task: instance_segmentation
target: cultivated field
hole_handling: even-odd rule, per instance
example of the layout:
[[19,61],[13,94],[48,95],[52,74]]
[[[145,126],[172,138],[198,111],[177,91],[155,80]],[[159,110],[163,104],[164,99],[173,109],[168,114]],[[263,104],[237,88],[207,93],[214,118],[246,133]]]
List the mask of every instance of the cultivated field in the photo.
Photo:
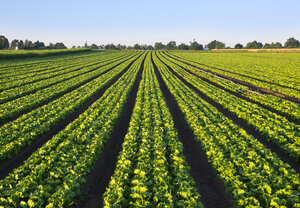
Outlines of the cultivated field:
[[204,207],[300,207],[300,53],[263,53],[247,52],[225,53],[204,53],[176,51],[112,51],[108,52],[88,52],[61,56],[5,61],[0,61],[0,207]]

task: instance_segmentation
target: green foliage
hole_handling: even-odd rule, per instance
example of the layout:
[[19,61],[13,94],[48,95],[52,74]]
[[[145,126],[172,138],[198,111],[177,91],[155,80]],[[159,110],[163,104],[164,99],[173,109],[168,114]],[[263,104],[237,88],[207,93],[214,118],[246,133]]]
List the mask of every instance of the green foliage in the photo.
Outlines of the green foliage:
[[194,41],[190,43],[189,49],[192,50],[203,50],[203,46],[202,45],[198,43],[194,40]]
[[238,43],[239,44],[236,44],[234,48],[237,49],[242,49],[243,47],[243,45]]
[[58,50],[53,49],[51,50],[21,50],[13,51],[15,50],[9,51],[0,51],[0,60],[17,59],[25,58],[38,57],[52,56],[59,55],[69,54],[87,52],[91,50],[92,49],[56,49]]
[[210,50],[215,49],[224,49],[225,48],[225,44],[219,41],[215,40],[213,41],[212,41],[205,46]]
[[[134,82],[141,64],[143,56],[142,55],[118,81],[107,89],[102,97],[94,103],[78,118],[34,153],[30,157],[23,165],[15,169],[10,175],[0,182],[0,189],[1,193],[0,206],[9,207],[27,206],[32,207],[72,207],[80,195],[81,189],[86,179],[97,159],[100,155],[104,146],[109,138],[115,124],[122,111]],[[96,84],[100,85],[105,84],[103,80],[98,80],[92,84],[97,88]],[[93,92],[82,92],[82,96]],[[124,69],[125,65],[121,65],[119,71]]]
[[248,42],[245,48],[248,49],[259,49],[263,47],[263,44],[259,42],[255,41],[251,41],[253,42]]
[[[71,113],[105,86],[112,79],[119,74],[121,70],[137,57],[130,57],[129,60],[121,60],[110,63],[112,59],[108,59],[106,63],[101,63],[87,68],[87,72],[82,72],[82,76],[78,75],[70,79],[70,77],[59,85],[55,85],[41,90],[36,93],[22,97],[16,101],[8,102],[2,105],[1,114],[1,121],[18,115],[25,110],[29,110],[42,103],[46,102],[52,98],[71,90],[76,87],[77,89],[74,90],[48,104],[36,109],[14,121],[6,124],[0,128],[0,143],[3,148],[0,149],[0,162],[11,157],[18,153],[22,147],[30,145],[38,136],[44,133]],[[121,64],[117,67],[114,67],[118,64]]]
[[271,44],[267,43],[262,47],[267,49],[270,48],[272,49],[273,47],[274,49],[278,48],[282,48],[282,44],[278,42],[274,43],[273,41]]
[[170,41],[166,46],[166,50],[175,50],[177,48],[176,43],[175,41]]
[[296,39],[292,37],[288,39],[285,43],[284,47],[289,48],[295,48],[300,47],[300,43],[298,39],[297,41]]
[[166,46],[164,45],[160,42],[156,42],[154,46],[154,49],[157,50],[164,50]]
[[[297,160],[300,160],[300,135],[298,135],[299,127],[295,124],[290,122],[285,118],[256,105],[256,104],[246,101],[233,95],[232,94],[212,85],[193,75],[181,69],[177,66],[170,62],[166,60],[166,64],[167,63],[172,66],[175,71],[191,83],[196,88],[216,102],[220,104],[223,108],[228,110],[249,124],[253,128],[273,142],[278,143],[280,147]],[[190,71],[193,73],[195,69],[191,68]],[[208,76],[208,79],[212,79],[212,78]],[[247,115],[253,115],[250,117]]]
[[172,118],[165,102],[157,80],[155,76],[154,69],[149,56],[146,58],[144,70],[138,92],[134,110],[131,118],[129,130],[125,137],[123,145],[123,150],[119,156],[115,171],[112,177],[107,190],[103,197],[104,201],[104,207],[178,207],[204,207],[199,200],[199,195],[194,187],[194,182],[189,173],[189,168],[185,160],[182,152],[183,148],[177,137]]
[[99,49],[99,48],[96,44],[92,44],[90,48],[93,49]]
[[[202,146],[219,177],[224,183],[228,192],[231,194],[233,201],[235,207],[280,207],[296,207],[300,205],[299,189],[300,187],[299,174],[288,165],[280,160],[277,156],[238,126],[226,117],[215,108],[205,101],[171,73],[168,69],[156,56],[154,60],[164,80],[175,99],[193,133]],[[184,77],[187,81],[192,83],[192,78]],[[221,99],[226,99],[221,95],[213,95],[212,97],[220,96]],[[174,64],[171,68],[175,69]]]
[[178,44],[178,50],[189,50],[189,46],[183,43],[182,42],[179,46]]
[[0,35],[0,50],[3,49],[8,49],[9,47],[9,43],[8,39],[4,36]]

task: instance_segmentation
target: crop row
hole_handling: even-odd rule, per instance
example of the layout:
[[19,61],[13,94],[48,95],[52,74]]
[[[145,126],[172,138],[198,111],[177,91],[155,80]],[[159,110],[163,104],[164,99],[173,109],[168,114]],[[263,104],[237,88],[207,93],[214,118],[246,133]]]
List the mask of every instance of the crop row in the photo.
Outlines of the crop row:
[[[7,86],[10,86],[7,90],[0,92],[0,102],[1,104],[14,99],[30,94],[37,92],[37,91],[60,83],[76,77],[79,76],[92,72],[103,66],[108,65],[113,61],[109,60],[104,62],[100,61],[94,61],[87,64],[78,65],[76,66],[70,67],[61,75],[52,77],[24,85],[18,86],[13,88],[14,82],[13,82]],[[118,57],[114,59],[116,61],[124,59],[124,57],[118,58]]]
[[[285,62],[280,64],[280,61],[271,60],[262,60],[255,58],[240,57],[236,57],[236,55],[226,54],[228,55],[218,54],[200,54],[202,55],[196,54],[174,53],[182,58],[187,62],[195,65],[201,68],[205,68],[215,72],[229,76],[252,84],[256,86],[264,88],[289,95],[290,96],[300,99],[299,92],[300,89],[299,76],[296,72],[300,67],[298,62]],[[257,80],[255,78],[271,82],[275,84],[272,84]],[[296,76],[290,76],[290,74],[294,74]],[[288,87],[277,86],[279,85],[287,86]],[[287,88],[289,87],[296,88],[294,89]],[[292,68],[293,72],[290,71]]]
[[48,131],[56,124],[64,119],[68,115],[69,115],[77,109],[90,98],[98,92],[105,86],[115,77],[119,74],[131,63],[135,61],[138,57],[133,57],[108,72],[89,82],[53,101],[22,116],[15,120],[4,125],[0,129],[0,142],[1,146],[0,153],[0,162],[18,153],[23,147],[29,145],[42,134]]
[[114,125],[122,110],[142,63],[143,56],[139,58],[121,78],[109,88],[106,91],[100,99],[96,101],[93,105],[78,118],[34,153],[30,157],[23,165],[16,169],[7,177],[0,182],[0,190],[1,196],[0,201],[0,205],[7,207],[15,207],[19,206],[28,207],[70,207],[80,194],[81,187],[86,181],[88,173],[91,172],[93,165],[101,153],[103,147],[109,138]]
[[[87,58],[78,60],[70,60],[58,65],[55,61],[46,68],[47,69],[43,69],[37,65],[31,70],[27,69],[26,74],[17,75],[15,71],[11,74],[5,76],[7,77],[1,76],[0,82],[1,86],[0,91],[1,91],[15,87],[18,87],[26,84],[35,82],[47,79],[61,75],[71,72],[75,70],[78,70],[85,66],[89,66],[96,63],[100,63],[108,61],[126,55],[127,54],[104,54]],[[42,70],[38,72],[37,70]]]
[[238,85],[231,82],[223,79],[214,75],[201,70],[186,64],[175,59],[171,59],[166,56],[163,55],[163,53],[160,53],[163,57],[176,64],[188,70],[193,73],[210,80],[229,90],[240,94],[249,99],[259,103],[270,108],[282,113],[284,115],[295,120],[299,120],[300,122],[300,110],[299,105],[293,102],[286,100],[280,98],[272,95],[266,95],[268,94],[263,95],[258,93],[251,92],[246,88],[248,87]]
[[182,153],[183,147],[178,138],[171,116],[164,99],[154,72],[153,66],[148,55],[146,59],[141,82],[138,90],[137,97],[128,132],[125,137],[123,145],[123,149],[119,156],[115,171],[109,184],[107,191],[104,195],[104,207],[203,207],[199,199],[199,195],[194,187],[194,182],[189,173],[189,168]]
[[300,187],[299,175],[287,164],[282,162],[277,156],[238,126],[219,112],[212,106],[203,100],[193,91],[169,71],[169,69],[154,55],[154,61],[164,81],[177,102],[196,138],[201,144],[218,175],[223,181],[227,190],[232,196],[235,207],[245,207],[249,206],[262,207],[277,207],[281,206],[292,207],[300,207],[299,191]]
[[183,77],[186,81],[190,83],[200,91],[213,100],[218,103],[222,105],[223,108],[228,110],[233,113],[240,118],[244,120],[250,125],[270,140],[277,143],[286,151],[293,157],[299,160],[300,158],[300,135],[296,132],[300,132],[300,126],[290,122],[285,118],[260,107],[255,104],[250,103],[227,92],[210,84],[195,76],[191,74],[169,61],[165,59],[163,59],[179,76]]
[[115,67],[129,59],[134,59],[129,57],[109,64],[99,68],[96,66],[89,67],[85,70],[91,70],[91,73],[86,73],[80,76],[72,77],[69,79],[56,85],[53,85],[47,88],[42,89],[32,94],[27,95],[19,98],[0,105],[1,106],[0,111],[0,122],[2,122],[9,118],[15,117],[19,115],[23,112],[31,109],[45,102],[50,101],[57,96],[61,95],[71,90],[73,90],[88,82],[93,80],[98,77],[108,72]]
[[74,63],[82,61],[91,57],[101,56],[102,55],[107,54],[105,53],[92,53],[88,54],[75,54],[66,56],[54,57],[48,57],[41,59],[32,59],[16,60],[8,62],[4,62],[0,63],[0,74],[2,75],[6,75],[15,73],[17,75],[26,74],[26,72],[30,72],[34,71],[38,72],[48,68],[52,66],[53,65],[58,66],[63,65],[68,62]]

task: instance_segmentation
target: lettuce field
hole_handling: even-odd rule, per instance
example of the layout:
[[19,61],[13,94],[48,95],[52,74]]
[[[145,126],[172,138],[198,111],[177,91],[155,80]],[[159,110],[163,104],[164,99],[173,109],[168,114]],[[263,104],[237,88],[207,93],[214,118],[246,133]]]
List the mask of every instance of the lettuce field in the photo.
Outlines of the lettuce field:
[[61,207],[85,208],[96,207],[165,207],[215,208],[240,207],[300,207],[300,53],[244,52],[219,53],[180,51],[106,51],[100,52],[85,51],[71,54],[0,61],[0,207],[44,207],[48,208]]

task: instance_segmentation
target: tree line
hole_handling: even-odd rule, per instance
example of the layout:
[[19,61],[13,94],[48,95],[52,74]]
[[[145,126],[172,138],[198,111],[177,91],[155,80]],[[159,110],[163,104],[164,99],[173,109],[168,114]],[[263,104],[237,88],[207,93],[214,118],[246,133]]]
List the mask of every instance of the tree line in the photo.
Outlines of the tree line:
[[9,49],[13,50],[18,49],[28,50],[43,49],[65,49],[67,48],[62,42],[52,43],[48,44],[50,45],[45,45],[44,42],[37,41],[35,42],[31,41],[26,39],[25,41],[15,39],[11,41],[11,44],[5,36],[1,35],[0,36],[0,49]]
[[[118,44],[116,45],[112,44],[102,45],[98,45],[94,44],[88,45],[87,42],[82,46],[74,46],[71,48],[87,48],[98,49],[121,50],[126,50],[124,49],[131,50],[131,49],[138,50],[170,50],[202,50],[206,49],[210,50],[215,49],[223,49],[231,47],[226,47],[225,43],[215,40],[211,41],[211,42],[204,46],[200,44],[194,39],[190,44],[180,43],[182,44],[177,45],[175,41],[171,41],[165,45],[161,42],[156,42],[153,47],[152,45],[134,44],[133,46],[129,46]],[[44,43],[39,41],[33,42],[29,40],[24,40],[26,41],[21,40],[13,39],[10,44],[8,40],[5,36],[0,35],[0,49],[13,49],[11,50],[20,49],[28,50],[41,49],[63,49],[67,48],[62,42],[58,42],[54,44],[52,43],[46,46]],[[273,49],[282,48],[300,48],[300,41],[292,37],[287,39],[283,46],[280,42],[273,43],[275,42],[262,44],[262,43],[255,40],[251,42],[248,42],[245,47],[239,43],[234,46],[235,49],[264,49],[275,48]]]
[[[143,45],[135,44],[132,46],[127,46],[119,44],[117,45],[112,44],[102,45],[97,46],[95,43],[90,46],[86,43],[82,48],[102,49],[119,50],[126,50],[124,49],[131,50],[131,49],[138,50],[193,50],[202,50],[206,49],[210,50],[215,49],[230,49],[230,47],[226,47],[225,43],[215,40],[211,41],[211,42],[204,46],[196,41],[194,40],[188,44],[182,43],[177,45],[175,41],[171,41],[165,45],[161,42],[155,42],[154,46],[150,45]],[[279,42],[273,43],[275,42],[262,44],[262,43],[255,40],[247,43],[245,47],[239,43],[234,46],[235,49],[260,49],[265,48],[263,49],[274,48],[274,49],[281,48],[300,48],[300,42],[293,37],[288,39],[283,45]],[[77,46],[78,49],[82,46]],[[73,48],[77,48],[74,45]]]

